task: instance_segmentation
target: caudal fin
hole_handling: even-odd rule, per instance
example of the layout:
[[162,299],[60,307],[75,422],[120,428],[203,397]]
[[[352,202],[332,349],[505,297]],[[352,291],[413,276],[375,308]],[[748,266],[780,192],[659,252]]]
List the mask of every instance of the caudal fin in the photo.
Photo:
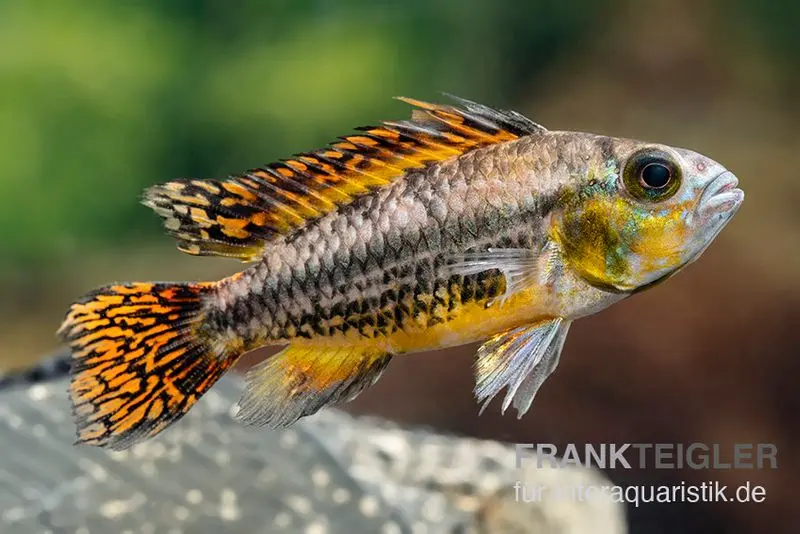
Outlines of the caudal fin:
[[132,283],[107,286],[94,291],[72,305],[58,333],[71,345],[72,357],[70,392],[77,429],[77,442],[120,450],[157,434],[184,415],[235,361],[237,354],[228,355],[216,352],[201,328],[205,315],[203,297],[214,287],[213,283]]

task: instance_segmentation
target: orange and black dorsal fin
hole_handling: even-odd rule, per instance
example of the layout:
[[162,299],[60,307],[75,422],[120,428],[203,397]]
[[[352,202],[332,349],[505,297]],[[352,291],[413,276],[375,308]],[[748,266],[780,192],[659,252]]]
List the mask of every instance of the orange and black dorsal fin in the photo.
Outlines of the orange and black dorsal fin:
[[514,140],[520,137],[543,132],[544,128],[516,112],[495,109],[455,97],[457,105],[437,105],[403,97],[398,99],[415,107],[411,119],[357,128],[359,133],[341,138],[324,149],[305,153],[230,177],[226,181],[183,179],[152,187],[146,191],[143,202],[163,217],[166,230],[177,239],[179,249],[190,254],[226,256],[252,262],[262,254],[265,243],[276,236],[283,235],[352,201],[362,195],[389,184],[409,171],[444,161],[481,147]]

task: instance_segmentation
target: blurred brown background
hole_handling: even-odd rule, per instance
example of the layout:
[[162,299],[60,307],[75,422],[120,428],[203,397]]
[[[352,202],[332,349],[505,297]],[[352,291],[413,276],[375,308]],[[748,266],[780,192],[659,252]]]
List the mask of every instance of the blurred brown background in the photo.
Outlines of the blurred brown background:
[[745,471],[619,471],[608,473],[618,483],[696,483],[714,479],[733,486],[748,480],[768,488],[764,504],[648,504],[630,512],[632,532],[797,532],[800,521],[796,493],[800,483],[800,394],[797,387],[800,370],[800,182],[797,171],[800,74],[797,2],[659,0],[455,2],[277,1],[143,1],[133,5],[9,1],[0,3],[0,180],[4,193],[0,218],[3,246],[0,262],[0,360],[5,367],[21,366],[57,346],[53,333],[70,301],[89,288],[115,280],[217,278],[241,268],[234,262],[183,257],[161,233],[157,218],[136,202],[143,186],[181,176],[217,177],[324,144],[360,124],[403,117],[408,110],[388,97],[401,94],[439,101],[442,90],[496,106],[514,108],[553,129],[571,129],[660,141],[704,152],[737,173],[748,198],[740,212],[701,260],[671,281],[573,326],[559,369],[541,391],[531,413],[521,421],[492,407],[479,419],[471,393],[474,346],[397,359],[380,383],[351,404],[351,409],[468,434],[520,442],[561,443],[641,442],[776,443],[780,469]]

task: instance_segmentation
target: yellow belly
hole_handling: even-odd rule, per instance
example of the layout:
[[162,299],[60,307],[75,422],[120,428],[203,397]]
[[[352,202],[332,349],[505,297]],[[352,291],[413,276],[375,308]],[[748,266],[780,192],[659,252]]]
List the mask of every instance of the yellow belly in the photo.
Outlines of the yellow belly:
[[516,294],[502,303],[498,300],[488,307],[481,303],[470,303],[460,306],[451,312],[450,319],[430,327],[416,328],[412,325],[394,333],[387,338],[389,351],[394,353],[415,352],[450,347],[483,340],[498,333],[521,326],[532,324],[553,316],[546,311],[550,308],[546,299],[540,297],[541,292],[533,288]]

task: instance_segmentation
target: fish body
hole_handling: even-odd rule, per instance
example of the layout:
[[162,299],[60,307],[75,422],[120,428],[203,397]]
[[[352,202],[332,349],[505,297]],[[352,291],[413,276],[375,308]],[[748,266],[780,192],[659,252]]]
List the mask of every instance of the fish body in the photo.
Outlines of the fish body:
[[[493,269],[463,276],[448,267],[448,260],[470,251],[493,249],[542,250],[554,232],[550,216],[575,174],[584,172],[589,162],[573,162],[566,158],[541,158],[571,149],[563,144],[575,144],[574,134],[550,134],[499,145],[492,145],[409,175],[308,225],[296,233],[272,243],[262,259],[251,268],[219,285],[211,321],[214,333],[226,332],[251,347],[296,340],[330,345],[379,344],[392,353],[420,351],[478,341],[488,335],[546,317],[579,315],[586,306],[605,306],[619,297],[596,289],[574,276],[561,276],[546,284],[537,284],[511,295],[500,314],[489,303],[505,294],[506,282],[503,273]],[[579,300],[567,297],[568,289],[582,296]],[[586,136],[586,148],[590,148],[593,138]]]
[[734,175],[713,160],[686,149],[585,133],[550,131],[518,114],[459,100],[460,106],[440,106],[407,99],[416,109],[410,120],[369,127],[323,149],[221,181],[181,180],[150,188],[143,201],[160,215],[183,251],[193,254],[230,256],[254,263],[247,269],[219,282],[119,284],[100,288],[72,306],[60,330],[73,347],[72,395],[81,443],[121,448],[157,433],[182,415],[244,352],[266,345],[285,345],[286,349],[249,371],[246,390],[238,406],[238,418],[251,425],[286,426],[326,405],[348,400],[377,380],[393,356],[486,340],[476,359],[476,397],[485,405],[507,387],[503,410],[513,404],[520,415],[527,411],[539,387],[556,366],[570,323],[670,277],[701,254],[744,200]]

